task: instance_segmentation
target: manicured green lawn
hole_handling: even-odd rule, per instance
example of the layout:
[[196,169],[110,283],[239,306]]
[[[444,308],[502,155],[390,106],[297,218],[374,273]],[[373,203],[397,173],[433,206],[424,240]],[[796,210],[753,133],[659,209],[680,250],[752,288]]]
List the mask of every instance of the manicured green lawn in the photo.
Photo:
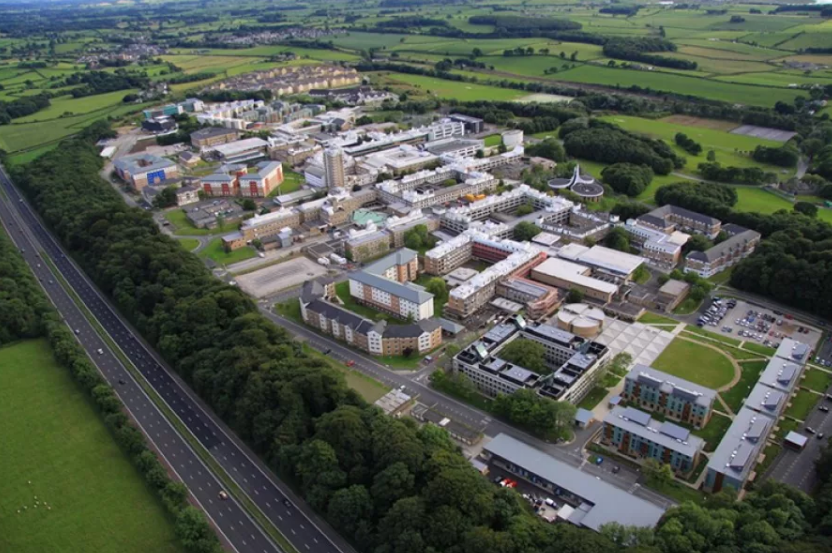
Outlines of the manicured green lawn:
[[678,324],[678,321],[665,316],[650,312],[645,312],[637,321],[644,324],[659,325],[672,325],[674,326]]
[[605,398],[609,391],[605,388],[598,386],[596,386],[579,402],[578,407],[586,409],[591,411]]
[[37,340],[18,343],[0,350],[0,434],[2,441],[0,466],[0,550],[18,553],[34,553],[66,551],[113,553],[182,552],[174,535],[172,523],[155,497],[115,442],[90,403],[65,369],[56,364],[46,341]]
[[226,252],[223,247],[221,238],[215,238],[209,242],[207,246],[197,254],[201,257],[210,259],[218,264],[227,265],[255,257],[257,253],[255,249],[249,246],[244,247],[230,252]]
[[732,380],[734,372],[733,367],[727,357],[705,346],[676,338],[670,344],[653,363],[653,367],[657,369],[709,388],[715,389],[727,384]]
[[762,462],[757,465],[756,472],[758,475],[763,476],[773,462],[777,457],[782,449],[781,445],[773,444],[769,444],[763,451],[765,458]]
[[182,247],[189,251],[193,251],[200,244],[199,240],[192,238],[176,238],[181,243]]
[[742,407],[742,403],[751,391],[768,363],[764,361],[749,361],[745,363],[740,363],[741,374],[740,379],[730,390],[719,394],[735,414]]
[[778,439],[782,440],[791,431],[796,431],[800,425],[798,422],[791,419],[782,418],[777,422],[778,430],[776,434]]
[[704,428],[698,430],[694,430],[692,433],[698,436],[706,441],[705,451],[710,452],[714,451],[732,422],[730,418],[717,414],[713,414],[711,418]]
[[735,346],[739,346],[740,340],[727,337],[720,334],[709,331],[703,328],[700,328],[694,325],[687,325],[684,331],[706,337],[716,341]]
[[165,212],[165,217],[171,224],[174,228],[174,232],[179,235],[186,236],[200,236],[220,234],[231,232],[227,224],[225,230],[215,229],[206,229],[194,227],[187,218],[185,212],[180,209],[174,209],[169,211]]
[[733,267],[730,268],[708,278],[707,280],[712,283],[716,285],[726,284],[730,281],[731,275],[733,271]]
[[688,315],[695,312],[699,307],[702,301],[697,301],[690,297],[688,297],[679,304],[673,311],[674,314],[683,315]]
[[821,396],[806,390],[801,389],[791,399],[791,406],[786,410],[785,415],[792,417],[799,420],[804,421],[815,405],[821,398]]
[[832,383],[832,376],[828,373],[815,368],[808,368],[803,372],[804,377],[799,384],[804,387],[824,394]]
[[337,369],[344,374],[348,386],[356,391],[368,402],[373,403],[387,393],[389,389],[378,382],[354,371],[350,370],[345,367]]
[[284,164],[283,170],[284,180],[280,185],[269,194],[269,198],[281,195],[288,194],[299,190],[305,183],[305,179],[303,175],[291,170]]
[[746,341],[742,347],[747,350],[762,354],[762,355],[770,357],[777,351],[773,348],[761,345],[751,341]]
[[498,134],[494,134],[484,138],[484,147],[490,147],[499,146],[502,142],[502,137]]

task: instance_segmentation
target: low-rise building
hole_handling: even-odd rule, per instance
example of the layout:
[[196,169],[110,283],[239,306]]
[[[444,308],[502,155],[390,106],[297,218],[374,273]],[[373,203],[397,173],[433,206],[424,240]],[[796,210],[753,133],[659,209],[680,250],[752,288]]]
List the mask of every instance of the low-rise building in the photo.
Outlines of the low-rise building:
[[224,163],[232,164],[245,163],[266,157],[268,157],[268,142],[258,138],[249,138],[221,144],[210,147],[209,153]]
[[636,271],[646,261],[642,257],[597,245],[590,247],[575,243],[563,246],[557,253],[558,257],[591,267],[596,274],[610,276],[617,280],[626,281],[630,280]]
[[271,161],[264,161],[251,168],[238,164],[221,166],[216,172],[201,179],[203,193],[207,196],[214,197],[241,196],[246,197],[266,197],[283,182],[283,171],[281,162]]
[[638,250],[640,254],[655,265],[664,268],[674,268],[680,262],[683,247],[690,235],[675,230],[667,233],[652,226],[642,225],[637,219],[630,219],[622,227],[628,233],[632,245]]
[[651,459],[670,466],[676,473],[687,473],[695,468],[704,445],[704,440],[694,435],[687,429],[670,422],[661,422],[651,418],[650,414],[630,407],[614,407],[604,419],[601,443],[614,448],[621,454],[638,460]]
[[743,407],[737,412],[733,421],[717,448],[711,455],[707,468],[703,487],[705,491],[716,493],[726,488],[732,488],[739,492],[748,482],[753,481],[756,475],[753,471],[766,444],[767,437],[775,425],[775,420],[768,415]]
[[485,147],[483,140],[475,139],[449,138],[426,143],[425,150],[437,156],[448,155],[463,157],[472,157]]
[[524,304],[526,316],[530,319],[537,320],[550,314],[562,304],[562,295],[554,288],[520,277],[510,277],[497,282],[496,295]]
[[531,279],[566,290],[577,289],[587,298],[591,298],[602,303],[609,303],[618,292],[618,286],[610,282],[592,277],[590,267],[555,258],[550,258],[531,270]]
[[666,234],[670,234],[675,231],[691,232],[704,235],[712,239],[717,237],[721,229],[721,221],[715,218],[672,205],[665,205],[637,218],[638,224],[661,231]]
[[430,318],[434,315],[433,295],[429,293],[422,287],[413,283],[417,275],[418,264],[416,252],[408,249],[401,249],[366,267],[364,271],[351,274],[349,280],[350,295],[358,302],[392,314],[396,317],[418,321]]
[[360,230],[351,229],[348,237],[345,242],[345,250],[347,255],[353,262],[360,263],[377,257],[390,251],[392,238],[390,233],[384,230],[379,230],[373,225],[368,225],[368,229]]
[[124,181],[133,186],[137,191],[141,191],[145,186],[164,183],[169,180],[179,177],[179,168],[177,164],[170,160],[146,153],[142,153],[125,156],[114,160],[114,168],[119,177]]
[[477,134],[482,132],[484,123],[482,119],[462,114],[454,113],[447,117],[452,121],[462,123],[464,126],[464,130],[465,134]]
[[192,146],[201,150],[236,141],[239,137],[239,132],[233,129],[218,127],[208,127],[193,132],[190,136]]
[[624,387],[621,396],[633,405],[700,428],[704,427],[710,419],[717,393],[715,391],[644,365],[638,364],[625,376]]
[[221,219],[224,224],[232,225],[242,219],[244,211],[237,203],[221,199],[220,200],[206,201],[184,208],[186,217],[195,228],[213,229],[218,227]]
[[760,241],[761,237],[760,233],[732,224],[722,226],[722,231],[728,234],[728,238],[705,251],[691,251],[686,258],[685,271],[694,272],[705,279],[733,266],[743,259],[751,255]]
[[690,284],[681,280],[670,279],[665,284],[660,287],[655,299],[655,304],[656,308],[669,313],[673,311],[688,295],[691,289]]
[[187,185],[189,186],[183,186],[176,190],[176,202],[177,206],[181,206],[199,202],[199,189],[195,186]]

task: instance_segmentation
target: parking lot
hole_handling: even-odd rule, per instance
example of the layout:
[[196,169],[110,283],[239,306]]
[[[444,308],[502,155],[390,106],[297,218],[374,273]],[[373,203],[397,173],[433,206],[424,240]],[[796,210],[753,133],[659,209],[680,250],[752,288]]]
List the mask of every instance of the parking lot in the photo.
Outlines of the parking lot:
[[311,280],[327,274],[327,269],[305,257],[300,257],[295,259],[264,268],[248,274],[237,276],[236,279],[241,289],[253,297],[260,298],[272,295],[282,290],[303,284],[306,280]]
[[[704,302],[698,314],[697,325],[713,332],[737,339],[776,348],[783,338],[789,337],[814,347],[821,337],[821,331],[797,320],[790,314],[763,308],[743,301],[729,298],[715,299],[711,302]],[[827,342],[826,354],[832,362],[832,345]]]

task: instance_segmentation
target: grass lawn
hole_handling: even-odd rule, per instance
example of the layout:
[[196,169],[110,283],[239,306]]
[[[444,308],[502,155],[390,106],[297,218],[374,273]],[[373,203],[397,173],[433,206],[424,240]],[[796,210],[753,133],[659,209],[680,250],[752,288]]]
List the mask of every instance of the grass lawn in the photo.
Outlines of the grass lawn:
[[710,452],[714,451],[733,421],[730,418],[714,413],[705,427],[699,430],[694,430],[692,433],[705,440],[706,444],[704,448],[706,452]]
[[678,321],[655,313],[649,312],[645,312],[638,320],[640,323],[653,325],[657,324],[664,325],[672,325],[674,326],[678,324]]
[[691,297],[688,297],[679,304],[673,311],[674,314],[683,315],[688,315],[695,312],[701,304],[701,299],[699,302]]
[[493,134],[484,138],[484,147],[493,147],[498,146],[502,143],[502,139],[501,135],[497,134]]
[[348,386],[358,392],[368,403],[373,403],[387,393],[390,390],[377,381],[357,372],[348,369],[341,366],[338,370],[344,374]]
[[732,380],[734,372],[733,367],[726,356],[702,345],[676,338],[670,344],[654,362],[652,367],[709,388],[715,389],[727,384]]
[[165,217],[175,229],[175,233],[184,236],[200,236],[220,234],[232,231],[227,228],[225,230],[215,229],[206,229],[194,227],[187,218],[185,212],[180,209],[175,209],[165,212]]
[[192,251],[199,246],[200,243],[199,240],[192,238],[176,238],[181,243],[182,247],[189,251]]
[[731,277],[734,267],[730,268],[720,272],[708,278],[707,280],[712,283],[716,285],[727,284]]
[[270,193],[268,197],[274,197],[281,195],[288,194],[299,190],[305,182],[303,175],[289,169],[284,165],[283,169],[284,179],[283,183]]
[[10,155],[7,160],[9,166],[14,166],[26,164],[36,159],[42,155],[56,148],[58,144],[51,144],[16,154]]
[[801,389],[791,399],[791,406],[786,410],[785,415],[789,416],[802,421],[805,420],[808,415],[816,404],[822,397],[806,390]]
[[800,383],[801,386],[824,394],[832,383],[832,376],[828,373],[815,368],[809,368],[802,373],[804,377]]
[[577,407],[586,409],[591,411],[602,401],[609,391],[605,388],[599,386],[595,386],[590,391],[579,403]]
[[760,463],[759,463],[756,469],[756,473],[761,476],[764,475],[772,463],[777,457],[782,449],[781,445],[773,444],[768,444],[763,452],[766,459]]
[[727,337],[698,327],[694,325],[686,325],[685,331],[720,342],[738,347],[741,342],[739,340]]
[[[0,349],[0,433],[3,443],[0,467],[0,550],[18,553],[39,553],[49,551],[93,551],[100,553],[181,552],[171,524],[160,502],[151,492],[112,437],[89,402],[64,369],[56,365],[47,342],[39,340],[19,343]],[[35,509],[35,495],[41,504]]]
[[800,425],[798,422],[791,419],[782,418],[777,422],[778,430],[776,434],[779,440],[784,439],[787,434],[791,431],[796,431]]
[[754,352],[770,357],[774,355],[777,349],[758,344],[750,341],[746,341],[742,347],[750,351]]
[[255,249],[249,246],[244,247],[230,252],[226,252],[222,245],[222,238],[215,238],[202,250],[197,254],[203,258],[209,258],[218,264],[227,265],[255,257],[257,253]]

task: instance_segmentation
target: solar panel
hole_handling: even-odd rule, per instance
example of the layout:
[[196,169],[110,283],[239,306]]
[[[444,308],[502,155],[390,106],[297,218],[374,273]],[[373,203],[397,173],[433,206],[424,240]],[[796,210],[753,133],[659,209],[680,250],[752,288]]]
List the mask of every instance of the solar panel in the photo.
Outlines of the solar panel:
[[672,423],[668,422],[663,422],[659,429],[659,432],[672,438],[678,440],[687,441],[690,434],[690,431],[682,427]]
[[750,427],[746,433],[746,437],[752,441],[756,441],[760,439],[765,433],[768,426],[768,422],[764,418],[760,417],[755,417],[752,421]]
[[650,422],[651,418],[650,414],[644,412],[630,407],[627,407],[624,411],[623,416],[635,423],[640,425],[645,426]]
[[663,382],[663,381],[645,373],[640,373],[638,377],[638,382],[646,384],[655,387],[659,387]]
[[732,457],[729,463],[730,467],[735,470],[740,471],[745,467],[751,457],[754,447],[750,444],[742,443],[738,448]]
[[687,399],[689,401],[695,401],[701,394],[697,392],[691,391],[684,388],[679,387],[675,387],[673,394],[674,395]]
[[796,372],[796,367],[791,364],[785,364],[778,375],[777,380],[782,383],[787,384],[791,382]]

